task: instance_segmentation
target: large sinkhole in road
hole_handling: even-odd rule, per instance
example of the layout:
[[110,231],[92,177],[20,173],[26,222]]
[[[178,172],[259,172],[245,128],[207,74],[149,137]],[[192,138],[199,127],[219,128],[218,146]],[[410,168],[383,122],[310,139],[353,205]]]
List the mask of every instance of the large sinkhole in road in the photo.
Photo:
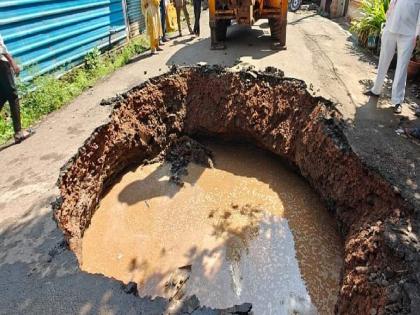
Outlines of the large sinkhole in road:
[[285,77],[274,68],[261,72],[250,69],[237,72],[216,67],[185,67],[149,80],[123,94],[102,103],[113,107],[109,122],[97,128],[62,170],[59,181],[60,196],[55,204],[54,216],[70,248],[76,255],[83,270],[128,282],[137,282],[139,296],[164,296],[173,302],[195,293],[202,305],[221,308],[241,302],[250,302],[257,314],[313,313],[315,309],[322,314],[383,314],[410,310],[410,300],[403,280],[411,271],[400,249],[411,229],[396,235],[395,223],[409,221],[411,214],[404,201],[389,183],[359,159],[350,146],[343,131],[341,115],[332,103],[321,97],[312,96],[302,81]]
[[82,244],[82,270],[94,273],[100,273],[127,282],[133,281],[139,284],[139,295],[163,296],[171,299],[172,291],[168,289],[168,284],[181,267],[188,266],[185,283],[182,289],[187,294],[195,294],[203,305],[219,308],[227,308],[233,305],[250,301],[256,314],[283,314],[292,300],[310,305],[311,300],[322,314],[332,314],[337,298],[342,260],[342,244],[334,221],[310,187],[273,156],[249,146],[212,144],[207,147],[214,153],[214,168],[193,164],[188,165],[188,174],[182,177],[183,187],[171,182],[170,165],[157,163],[136,168],[125,174],[103,198],[84,236]]

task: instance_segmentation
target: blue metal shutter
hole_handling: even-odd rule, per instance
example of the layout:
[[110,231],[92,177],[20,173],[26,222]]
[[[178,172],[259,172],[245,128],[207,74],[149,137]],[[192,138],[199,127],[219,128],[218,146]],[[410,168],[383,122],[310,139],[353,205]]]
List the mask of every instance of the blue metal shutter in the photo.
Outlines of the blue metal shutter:
[[11,1],[0,1],[0,31],[9,50],[23,68],[22,77],[24,81],[31,80],[36,75],[60,69],[66,70],[81,62],[86,54],[94,48],[107,48],[114,44],[124,41],[126,37],[126,27],[121,0],[15,0]]
[[145,29],[145,20],[141,10],[141,0],[126,0],[127,2],[127,9],[129,25],[130,37],[134,37],[142,33]]

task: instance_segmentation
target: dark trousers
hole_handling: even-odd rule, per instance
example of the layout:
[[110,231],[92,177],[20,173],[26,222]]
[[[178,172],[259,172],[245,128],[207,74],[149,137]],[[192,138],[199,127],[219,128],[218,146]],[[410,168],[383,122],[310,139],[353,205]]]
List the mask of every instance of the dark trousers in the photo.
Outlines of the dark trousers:
[[7,100],[8,101],[13,122],[14,132],[17,133],[21,131],[20,110],[18,95],[12,70],[8,62],[0,60],[0,112]]
[[326,0],[325,8],[325,12],[329,14],[331,13],[330,11],[331,3],[332,5],[332,0]]
[[162,34],[164,38],[166,35],[166,15],[165,0],[161,0],[160,3],[161,22],[162,30]]
[[194,30],[193,28],[194,33],[198,35],[200,32],[200,24],[201,6],[201,0],[193,0],[194,11],[195,21],[194,26]]

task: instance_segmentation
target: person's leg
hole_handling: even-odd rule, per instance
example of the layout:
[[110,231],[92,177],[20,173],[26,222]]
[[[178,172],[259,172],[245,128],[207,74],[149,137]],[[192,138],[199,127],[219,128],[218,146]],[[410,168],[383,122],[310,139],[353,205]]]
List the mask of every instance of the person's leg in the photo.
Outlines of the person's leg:
[[325,12],[329,15],[330,15],[330,9],[332,1],[333,0],[326,0],[325,8]]
[[194,33],[197,35],[201,34],[200,33],[200,24],[201,6],[201,0],[194,0],[194,14],[195,18],[194,29]]
[[13,123],[14,133],[14,137],[15,143],[19,143],[23,141],[35,133],[31,130],[29,129],[24,131],[22,130],[20,112],[20,104],[19,99],[17,93],[15,94],[10,96],[8,100]]
[[152,54],[154,54],[158,48],[161,34],[160,30],[160,26],[158,21],[160,21],[160,17],[158,16],[156,17],[149,13],[148,17],[149,21],[150,32],[149,37],[150,35],[150,42],[151,50]]
[[0,92],[0,113],[1,111],[2,110],[4,105],[7,100],[5,96],[1,94],[1,89]]
[[193,0],[194,16],[194,24],[193,31],[196,35],[197,31],[197,0]]
[[186,1],[183,1],[183,4],[182,9],[184,14],[188,29],[189,29],[190,34],[193,34],[192,27],[191,29],[190,19],[186,4]]
[[156,50],[156,48],[154,44],[154,40],[152,36],[148,36],[150,37],[150,44],[151,54],[154,54]]
[[13,125],[15,135],[20,135],[21,131],[20,107],[17,89],[15,84],[14,75],[8,62],[1,61],[0,70],[0,87],[2,90],[2,101],[0,105],[0,111],[4,105],[4,101],[7,100],[9,103],[10,109]]
[[154,32],[155,33],[153,22],[153,20],[150,14],[151,13],[147,13],[145,19],[146,17],[146,25],[147,33],[149,37],[150,46],[151,52],[151,54],[154,54],[156,50],[155,36]]
[[197,26],[197,30],[199,36],[200,34],[200,22],[202,7],[202,0],[197,0],[198,2],[198,13]]
[[163,36],[163,29],[162,27],[160,10],[161,9],[157,8],[157,12],[155,17],[154,20],[155,22],[157,45],[159,49],[161,44],[161,40]]
[[161,20],[162,36],[162,41],[164,41],[164,43],[167,39],[166,38],[166,13],[165,0],[161,0],[160,3],[160,16]]
[[407,70],[408,66],[414,47],[414,40],[411,36],[407,36],[399,35],[397,41],[397,46],[398,56],[396,70],[393,83],[392,92],[392,100],[393,105],[401,104],[404,100],[407,76]]
[[194,18],[194,22],[193,31],[196,35],[197,18],[197,14],[196,10],[197,4],[197,0],[193,0],[193,4]]
[[374,86],[371,90],[374,94],[378,95],[381,93],[384,81],[395,52],[397,44],[397,34],[392,33],[385,31],[382,36],[382,41],[379,62],[378,67],[378,71]]
[[180,18],[181,10],[181,6],[176,6],[176,10],[177,22],[179,35],[182,36],[181,21],[181,16]]
[[12,120],[13,123],[15,143],[19,143],[26,139],[34,133],[33,131],[22,131],[21,122],[20,111],[20,107],[18,93],[17,89],[15,84],[14,75],[8,62],[0,61],[0,111],[7,100],[9,103]]
[[0,60],[0,111],[1,111],[4,105],[7,100],[10,93],[10,83],[9,74],[10,70],[7,68],[11,68],[7,62],[3,61]]
[[13,123],[14,132],[16,136],[20,135],[20,134],[22,130],[21,126],[20,111],[20,106],[19,99],[17,95],[11,95],[8,100],[10,108],[11,115]]
[[[152,37],[154,51],[159,51],[163,50],[159,47],[160,41],[161,33],[159,29],[156,29],[160,26],[156,25],[155,25]],[[160,19],[161,18],[158,18],[158,22]]]

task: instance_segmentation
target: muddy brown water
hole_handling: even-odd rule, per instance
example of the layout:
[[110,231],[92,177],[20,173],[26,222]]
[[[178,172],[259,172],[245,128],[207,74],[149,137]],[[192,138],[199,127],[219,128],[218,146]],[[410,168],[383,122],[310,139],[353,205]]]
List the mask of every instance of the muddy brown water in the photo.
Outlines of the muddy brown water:
[[125,282],[136,281],[139,285],[139,294],[179,299],[182,294],[190,295],[195,294],[203,305],[222,308],[245,302],[252,303],[255,314],[287,314],[293,311],[304,314],[333,314],[338,292],[343,248],[335,223],[316,194],[303,179],[288,169],[274,155],[247,145],[212,143],[207,143],[215,155],[215,169],[206,168],[193,164],[189,165],[184,188],[169,182],[169,166],[165,164],[156,164],[141,166],[123,175],[103,198],[83,238],[81,268],[88,273],[99,273]]

